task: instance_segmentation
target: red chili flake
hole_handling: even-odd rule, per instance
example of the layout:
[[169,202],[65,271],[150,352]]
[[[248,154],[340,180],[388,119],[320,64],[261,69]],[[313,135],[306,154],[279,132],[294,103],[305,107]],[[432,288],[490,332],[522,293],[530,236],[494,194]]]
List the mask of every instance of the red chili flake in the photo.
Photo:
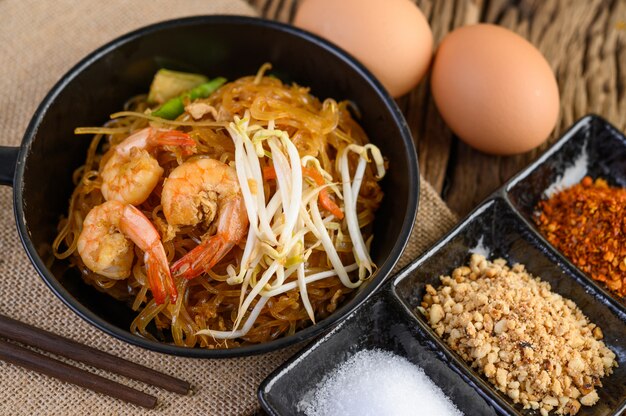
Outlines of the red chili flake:
[[620,296],[626,296],[626,188],[610,187],[604,179],[599,178],[594,181],[588,175],[578,184],[555,194],[551,198],[538,202],[538,211],[534,219],[542,233],[546,236],[547,240],[557,248],[576,265],[595,280],[604,283],[608,289]]

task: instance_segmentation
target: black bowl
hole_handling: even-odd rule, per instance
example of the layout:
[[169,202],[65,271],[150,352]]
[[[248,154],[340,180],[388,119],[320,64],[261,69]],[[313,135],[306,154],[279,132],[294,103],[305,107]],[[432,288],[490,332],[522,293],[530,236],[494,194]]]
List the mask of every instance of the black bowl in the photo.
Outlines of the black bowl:
[[[314,337],[329,329],[372,294],[389,274],[406,244],[417,211],[418,191],[418,171],[415,150],[406,122],[397,106],[378,81],[362,66],[340,49],[313,35],[286,25],[254,18],[227,16],[203,16],[169,21],[146,27],[121,37],[93,52],[62,77],[39,106],[29,125],[20,148],[0,148],[0,182],[14,185],[14,208],[19,233],[25,248],[35,268],[54,293],[82,318],[104,331],[124,341],[160,352],[191,357],[232,357],[267,352]],[[213,350],[185,348],[146,339],[129,333],[129,326],[135,314],[125,303],[118,302],[84,283],[76,270],[59,261],[51,263],[51,246],[59,217],[65,214],[73,187],[71,173],[84,162],[88,140],[74,137],[73,131],[76,126],[100,125],[130,97],[147,91],[152,77],[160,67],[204,73],[211,77],[220,75],[231,79],[255,73],[265,61],[273,64],[273,74],[284,81],[312,87],[311,92],[322,99],[328,97],[355,102],[361,114],[360,122],[371,139],[388,159],[390,168],[381,186],[387,195],[377,215],[372,255],[380,269],[352,298],[328,318],[291,336],[262,344],[230,349]]]

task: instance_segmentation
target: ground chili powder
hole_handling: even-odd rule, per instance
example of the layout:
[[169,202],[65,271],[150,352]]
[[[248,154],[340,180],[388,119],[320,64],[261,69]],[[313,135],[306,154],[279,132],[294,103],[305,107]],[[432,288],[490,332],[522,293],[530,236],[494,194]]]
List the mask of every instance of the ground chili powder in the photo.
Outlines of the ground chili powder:
[[539,203],[535,221],[548,240],[576,265],[595,280],[602,282],[612,291],[622,297],[626,295],[626,189],[608,186],[606,181],[599,178],[594,181],[589,177],[585,177],[579,184],[564,190]]

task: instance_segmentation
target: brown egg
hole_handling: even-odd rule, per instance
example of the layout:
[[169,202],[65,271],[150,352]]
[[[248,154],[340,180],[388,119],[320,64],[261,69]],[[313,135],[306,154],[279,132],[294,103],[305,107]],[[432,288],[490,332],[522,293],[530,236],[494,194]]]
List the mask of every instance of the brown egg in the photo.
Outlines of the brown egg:
[[299,27],[324,37],[347,51],[363,63],[382,83],[394,97],[404,94],[417,85],[427,70],[431,61],[433,40],[431,30],[425,17],[411,0],[304,0],[298,9],[293,23]]
[[443,119],[457,136],[476,149],[492,154],[507,155],[525,152],[539,145],[546,140],[556,123],[559,111],[559,92],[555,77],[545,58],[534,46],[517,34],[498,26],[486,24],[478,24],[457,29],[446,36],[441,43],[435,57],[431,80],[432,95]]

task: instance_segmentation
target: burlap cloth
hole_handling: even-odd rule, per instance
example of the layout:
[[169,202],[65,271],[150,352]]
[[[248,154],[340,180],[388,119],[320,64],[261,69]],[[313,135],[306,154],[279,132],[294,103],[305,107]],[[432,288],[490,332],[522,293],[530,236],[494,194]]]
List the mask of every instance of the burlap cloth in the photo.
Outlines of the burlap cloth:
[[[43,283],[28,260],[18,238],[12,208],[12,193],[9,187],[1,187],[0,193],[0,313],[16,318],[111,353],[187,380],[197,389],[193,397],[181,396],[115,376],[105,375],[161,398],[158,410],[147,412],[143,409],[0,361],[0,415],[119,414],[197,414],[224,415],[253,413],[258,406],[256,394],[258,383],[298,349],[292,348],[264,355],[238,359],[218,360],[185,359],[152,352],[128,345],[101,332],[85,322],[66,308]],[[255,14],[250,6],[237,0],[174,1],[170,0],[126,1],[122,0],[90,1],[55,0],[51,1],[0,0],[0,127],[0,145],[18,145],[30,118],[39,102],[55,81],[82,57],[98,46],[126,32],[157,21],[196,14]],[[454,224],[455,218],[427,182],[423,180],[419,214],[415,229],[401,263],[405,264],[430,245]]]

